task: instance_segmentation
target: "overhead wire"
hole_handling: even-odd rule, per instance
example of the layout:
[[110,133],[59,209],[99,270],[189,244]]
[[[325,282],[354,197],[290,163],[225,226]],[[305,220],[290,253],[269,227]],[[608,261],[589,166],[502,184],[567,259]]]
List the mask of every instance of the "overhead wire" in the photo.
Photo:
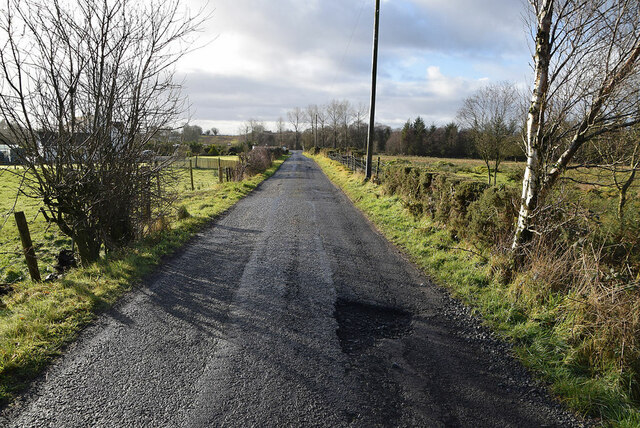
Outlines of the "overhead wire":
[[343,64],[351,44],[355,33],[358,27],[360,19],[364,10],[367,0],[362,0],[356,20],[355,24],[352,30],[347,44],[344,51],[333,78],[330,87],[332,91],[336,82],[340,69]]

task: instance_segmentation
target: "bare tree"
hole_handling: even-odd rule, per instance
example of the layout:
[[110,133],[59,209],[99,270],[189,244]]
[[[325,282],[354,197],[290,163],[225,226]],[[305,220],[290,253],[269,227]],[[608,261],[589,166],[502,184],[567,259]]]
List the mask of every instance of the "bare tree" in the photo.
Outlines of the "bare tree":
[[351,104],[348,100],[343,100],[340,104],[340,113],[341,121],[343,129],[343,146],[346,147],[350,146],[349,131],[349,127],[352,118],[354,114]]
[[262,121],[255,119],[249,119],[245,124],[244,129],[246,129],[246,137],[245,139],[248,144],[259,145],[263,145],[265,141],[264,135],[266,131],[266,127]]
[[326,128],[325,130],[327,119],[326,106],[319,106],[317,110],[317,118],[320,129],[319,130],[319,138],[321,147],[326,147]]
[[192,142],[197,142],[202,134],[202,128],[197,125],[193,125],[185,124],[182,128],[182,136],[183,142],[189,143]]
[[[568,168],[579,170],[596,170],[598,184],[615,188],[618,194],[618,202],[617,213],[622,227],[624,223],[624,212],[630,190],[636,179],[640,166],[640,127],[636,126],[631,128],[622,129],[602,136],[590,142],[589,147],[591,152],[583,164],[572,165]],[[587,177],[591,175],[583,172]],[[601,177],[603,172],[606,177]]]
[[316,124],[318,116],[318,112],[319,108],[316,104],[312,105],[310,104],[305,111],[305,120],[310,126],[311,131],[314,138],[314,145],[317,145],[317,124]]
[[283,135],[286,130],[286,127],[284,121],[282,117],[279,117],[277,122],[276,125],[278,136],[278,143],[279,145],[283,145],[284,140],[284,136]]
[[127,244],[143,231],[144,225],[150,218],[151,202],[160,197],[149,183],[163,171],[163,165],[153,167],[143,163],[145,146],[161,131],[175,123],[182,108],[179,86],[173,80],[173,65],[191,43],[190,37],[202,21],[183,14],[180,0],[139,2],[124,0],[32,1],[6,0],[0,11],[0,116],[6,120],[8,131],[4,142],[22,151],[25,168],[26,194],[43,200],[45,216],[75,241],[82,263],[87,264],[98,259],[102,243],[110,250]]
[[299,107],[295,107],[295,108],[287,112],[287,116],[289,121],[294,128],[295,136],[295,149],[300,149],[300,132],[304,118],[304,113]]
[[344,107],[342,102],[334,99],[327,106],[326,110],[328,122],[332,132],[333,136],[333,149],[337,148],[338,140],[338,135],[340,126],[342,120]]
[[355,127],[356,142],[356,146],[360,148],[365,148],[367,141],[367,123],[365,122],[369,111],[369,106],[361,102],[353,109],[353,115]]
[[506,82],[486,85],[464,100],[463,106],[458,112],[458,118],[470,131],[476,149],[484,161],[488,171],[488,181],[490,185],[492,177],[495,185],[500,164],[504,158],[505,154],[509,152],[509,145],[513,145],[518,127],[518,118],[519,112],[518,105],[519,93],[513,84]]
[[525,145],[527,161],[523,183],[521,205],[512,248],[517,251],[529,240],[535,232],[534,219],[541,200],[564,173],[578,150],[597,137],[634,124],[638,122],[638,107],[640,43],[640,3],[636,0],[529,0],[531,12],[531,26],[535,42],[534,55],[534,79],[527,119]]

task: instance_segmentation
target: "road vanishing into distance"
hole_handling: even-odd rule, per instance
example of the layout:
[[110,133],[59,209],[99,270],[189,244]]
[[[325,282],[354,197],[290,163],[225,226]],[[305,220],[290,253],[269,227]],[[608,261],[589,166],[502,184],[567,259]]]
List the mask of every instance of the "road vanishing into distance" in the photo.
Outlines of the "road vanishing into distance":
[[296,152],[274,175],[171,258],[117,306],[96,320],[31,389],[0,416],[0,426],[21,427],[146,427],[284,427],[295,426],[510,427],[581,426],[579,422],[552,400],[509,355],[509,347],[494,338],[467,310],[434,285],[381,236],[341,192],[333,186],[313,161]]

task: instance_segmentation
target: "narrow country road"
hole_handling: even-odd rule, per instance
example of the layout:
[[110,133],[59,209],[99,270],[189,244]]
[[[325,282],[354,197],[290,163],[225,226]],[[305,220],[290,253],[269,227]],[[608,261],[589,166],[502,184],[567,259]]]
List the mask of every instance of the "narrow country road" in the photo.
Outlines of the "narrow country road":
[[434,427],[508,427],[579,426],[578,422],[550,399],[508,355],[508,347],[493,338],[466,310],[433,285],[384,240],[342,194],[328,180],[314,162],[296,152],[277,173],[164,264],[144,285],[93,324],[26,394],[0,416],[0,426],[23,427],[124,426],[175,427],[389,426]]

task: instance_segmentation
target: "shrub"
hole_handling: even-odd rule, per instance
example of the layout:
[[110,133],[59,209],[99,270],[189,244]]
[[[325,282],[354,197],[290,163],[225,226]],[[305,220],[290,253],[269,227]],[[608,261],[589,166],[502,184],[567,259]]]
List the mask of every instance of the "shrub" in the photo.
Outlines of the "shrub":
[[434,218],[446,224],[448,222],[451,212],[452,204],[452,200],[455,192],[454,188],[461,180],[459,178],[444,174],[438,174],[433,181],[432,188]]
[[460,236],[467,235],[468,225],[467,213],[469,205],[478,200],[489,185],[483,182],[471,181],[459,181],[452,189],[451,204],[449,220],[449,226]]
[[21,280],[24,279],[23,271],[19,270],[9,269],[5,274],[4,282],[5,280],[5,282],[10,284]]
[[250,175],[254,175],[262,172],[269,168],[272,164],[272,160],[271,155],[268,149],[264,147],[256,147],[241,157],[241,162],[245,163],[246,167],[245,172]]
[[182,205],[178,207],[177,214],[178,219],[182,220],[183,219],[189,218],[191,215],[188,211],[186,207],[187,206]]
[[484,246],[490,246],[500,242],[505,242],[510,238],[513,228],[514,220],[517,215],[517,204],[519,197],[518,190],[512,187],[502,186],[500,187],[486,187],[478,199],[470,203],[467,209],[466,219],[468,220],[466,236],[475,243]]
[[504,172],[508,180],[518,183],[522,183],[524,176],[524,169],[519,168],[521,169],[510,169]]

